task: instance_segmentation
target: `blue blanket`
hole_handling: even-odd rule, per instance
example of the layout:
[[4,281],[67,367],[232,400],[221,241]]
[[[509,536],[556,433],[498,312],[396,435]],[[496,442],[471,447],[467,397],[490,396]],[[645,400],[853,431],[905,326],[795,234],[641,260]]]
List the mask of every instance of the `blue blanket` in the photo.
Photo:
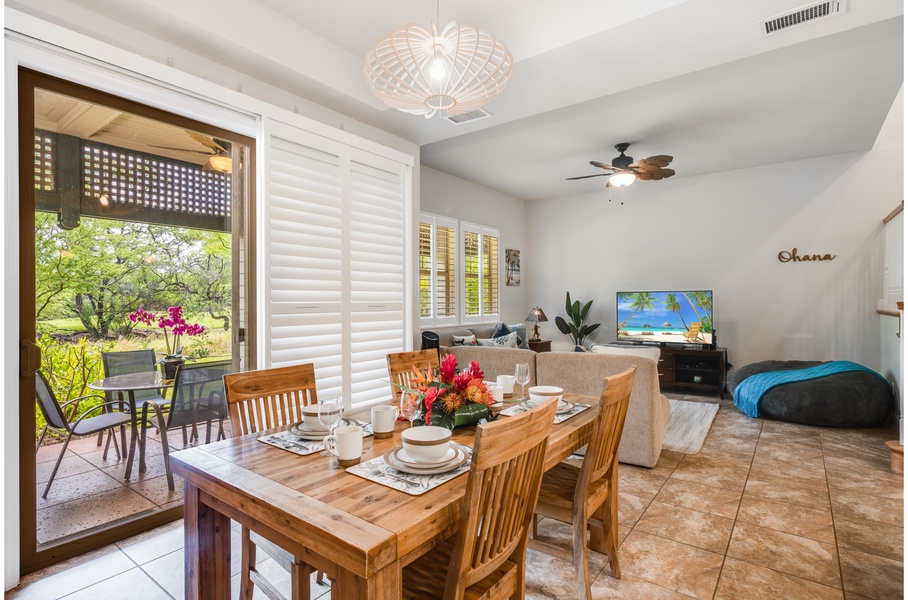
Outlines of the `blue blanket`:
[[849,361],[831,361],[816,366],[803,369],[764,372],[753,375],[747,378],[736,387],[734,393],[734,404],[749,417],[754,418],[758,417],[758,404],[763,395],[771,389],[782,384],[815,379],[834,374],[853,371],[865,371],[874,374],[889,385],[885,378],[871,369]]

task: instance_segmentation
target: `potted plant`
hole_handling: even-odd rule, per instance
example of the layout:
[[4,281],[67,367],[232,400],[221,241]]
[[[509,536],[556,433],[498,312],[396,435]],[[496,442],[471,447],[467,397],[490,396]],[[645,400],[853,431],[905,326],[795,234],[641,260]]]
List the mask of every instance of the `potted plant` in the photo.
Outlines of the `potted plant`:
[[583,305],[578,300],[572,303],[570,293],[567,291],[565,309],[570,323],[560,316],[556,316],[556,324],[559,330],[563,333],[570,336],[575,346],[580,346],[586,337],[600,327],[600,323],[592,324],[583,324],[592,305],[592,300]]
[[[159,328],[163,329],[166,347],[166,352],[158,362],[162,366],[165,379],[171,379],[175,377],[176,368],[187,360],[195,360],[182,354],[183,347],[182,342],[182,335],[193,336],[199,335],[205,332],[205,327],[197,323],[188,324],[183,316],[183,310],[181,306],[169,307],[166,316],[148,312],[141,307],[135,312],[129,314],[129,319],[134,323],[142,323],[149,326],[157,322]],[[172,338],[168,334],[168,328],[171,332]]]

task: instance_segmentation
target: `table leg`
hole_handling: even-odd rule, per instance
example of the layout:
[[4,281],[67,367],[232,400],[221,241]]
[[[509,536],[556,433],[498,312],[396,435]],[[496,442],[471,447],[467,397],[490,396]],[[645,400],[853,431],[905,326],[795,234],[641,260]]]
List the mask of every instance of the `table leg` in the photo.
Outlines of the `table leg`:
[[146,470],[145,454],[146,440],[146,435],[148,416],[148,403],[147,401],[143,404],[141,422],[141,434],[139,440],[139,473],[144,473]]
[[402,597],[402,580],[401,565],[399,561],[395,561],[376,573],[370,578],[364,579],[344,569],[339,569],[337,579],[332,582],[332,598],[336,592],[338,598],[346,599],[373,600],[398,599]]
[[201,503],[198,488],[184,482],[184,536],[185,600],[230,600],[230,552],[231,522],[229,518],[210,507]]
[[125,476],[127,481],[131,478],[133,461],[135,457],[135,453],[138,435],[138,416],[136,410],[135,400],[133,391],[130,391],[128,395],[131,413],[132,429],[130,440],[130,445]]

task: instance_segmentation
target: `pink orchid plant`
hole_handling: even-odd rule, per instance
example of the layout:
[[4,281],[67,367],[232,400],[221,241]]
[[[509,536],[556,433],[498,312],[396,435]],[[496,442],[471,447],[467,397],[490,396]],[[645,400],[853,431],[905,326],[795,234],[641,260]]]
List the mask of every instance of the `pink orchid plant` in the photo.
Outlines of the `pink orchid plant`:
[[[145,311],[141,306],[136,312],[128,314],[130,321],[134,323],[142,323],[150,326],[157,322],[158,327],[164,330],[166,349],[165,358],[177,358],[182,356],[182,335],[195,336],[205,333],[205,327],[197,323],[188,324],[183,316],[183,310],[181,306],[168,307],[166,315]],[[170,335],[167,334],[170,329]]]

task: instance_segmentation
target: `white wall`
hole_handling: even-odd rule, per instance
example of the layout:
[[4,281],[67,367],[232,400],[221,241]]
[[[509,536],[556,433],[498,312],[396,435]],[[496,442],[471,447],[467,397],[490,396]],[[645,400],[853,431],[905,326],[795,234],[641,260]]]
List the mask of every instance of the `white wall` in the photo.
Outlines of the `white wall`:
[[[501,319],[507,323],[522,323],[533,307],[534,297],[527,295],[526,242],[524,221],[525,217],[525,202],[521,200],[480,185],[425,166],[420,166],[420,207],[422,211],[500,229],[500,295]],[[521,286],[505,286],[504,250],[511,248],[521,250]]]
[[[688,289],[713,289],[718,344],[729,348],[729,361],[738,366],[765,359],[853,360],[875,369],[880,369],[880,326],[876,306],[882,287],[882,219],[901,201],[903,157],[901,127],[902,104],[898,102],[875,146],[870,152],[846,154],[708,175],[637,183],[625,191],[622,206],[614,189],[609,204],[606,191],[528,203],[526,237],[534,242],[526,250],[527,295],[542,306],[550,319],[562,313],[565,290],[581,300],[594,299],[589,321],[603,324],[595,340],[614,341],[616,322],[616,291]],[[797,247],[800,254],[835,254],[831,262],[780,263],[776,254]],[[551,322],[544,325],[543,336],[566,341]]]

